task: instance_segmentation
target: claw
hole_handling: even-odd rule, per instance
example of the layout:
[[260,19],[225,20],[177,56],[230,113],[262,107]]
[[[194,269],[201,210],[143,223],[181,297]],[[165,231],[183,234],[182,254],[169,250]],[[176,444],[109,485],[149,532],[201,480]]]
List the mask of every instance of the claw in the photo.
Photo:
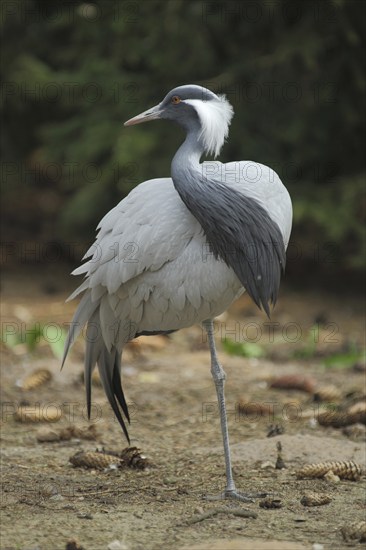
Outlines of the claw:
[[249,503],[253,503],[255,498],[265,498],[269,493],[241,493],[235,490],[225,490],[225,491],[216,495],[206,495],[202,498],[209,501],[216,501],[220,500],[229,499],[237,500],[243,502]]

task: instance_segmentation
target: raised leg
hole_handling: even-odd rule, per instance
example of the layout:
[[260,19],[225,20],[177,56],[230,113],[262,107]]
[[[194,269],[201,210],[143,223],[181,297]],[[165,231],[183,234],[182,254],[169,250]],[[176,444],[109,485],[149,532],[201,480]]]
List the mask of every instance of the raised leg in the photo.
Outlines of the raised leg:
[[226,375],[218,360],[214,338],[213,320],[207,320],[202,323],[207,332],[211,358],[211,371],[215,385],[218,401],[224,450],[225,457],[226,477],[226,488],[223,494],[215,497],[205,497],[210,500],[216,500],[222,498],[231,498],[246,502],[253,502],[253,498],[258,497],[266,496],[265,493],[252,495],[239,493],[236,489],[232,473],[231,457],[230,450],[228,429],[224,389]]

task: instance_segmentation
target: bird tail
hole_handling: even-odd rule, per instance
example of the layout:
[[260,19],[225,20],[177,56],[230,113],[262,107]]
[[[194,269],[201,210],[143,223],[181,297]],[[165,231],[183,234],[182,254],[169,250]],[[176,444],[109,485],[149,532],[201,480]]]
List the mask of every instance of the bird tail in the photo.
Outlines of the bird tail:
[[87,322],[86,341],[86,347],[84,371],[88,419],[90,419],[91,411],[91,386],[92,374],[97,364],[103,388],[129,444],[130,440],[121,409],[129,424],[130,419],[127,405],[122,387],[121,378],[121,353],[114,344],[108,349],[104,341],[100,319],[100,300],[93,302],[91,298],[91,294],[88,290],[82,298],[72,321],[65,345],[64,354],[62,362],[62,369],[68,353],[74,342]]
[[[98,368],[103,387],[109,402],[115,414],[129,444],[130,444],[130,439],[120,408],[121,408],[128,422],[130,422],[129,412],[122,387],[121,376],[121,354],[114,346],[109,352],[104,343],[97,360]],[[88,374],[87,393],[88,415],[90,416],[91,380],[91,373],[94,367],[92,363],[87,364],[87,357],[85,363],[85,380]],[[93,345],[88,342],[87,347]]]

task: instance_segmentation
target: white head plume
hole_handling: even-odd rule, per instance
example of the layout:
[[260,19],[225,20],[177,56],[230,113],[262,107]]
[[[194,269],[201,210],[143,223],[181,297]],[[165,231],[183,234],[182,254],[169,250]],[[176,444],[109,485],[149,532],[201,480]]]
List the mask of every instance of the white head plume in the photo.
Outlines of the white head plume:
[[200,138],[203,144],[205,151],[209,154],[214,154],[216,159],[224,143],[225,139],[228,135],[230,123],[234,113],[232,105],[230,104],[225,95],[218,95],[216,99],[212,99],[205,101],[198,99],[187,99],[182,101],[194,107],[200,120],[202,127]]

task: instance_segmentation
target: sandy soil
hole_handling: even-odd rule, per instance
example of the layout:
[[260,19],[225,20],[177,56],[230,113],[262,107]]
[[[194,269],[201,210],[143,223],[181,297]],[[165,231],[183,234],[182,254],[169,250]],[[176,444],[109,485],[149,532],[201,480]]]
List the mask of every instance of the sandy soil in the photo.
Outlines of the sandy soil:
[[[126,444],[100,387],[93,387],[93,419],[97,433],[96,441],[73,439],[68,441],[40,443],[35,439],[40,426],[50,426],[54,431],[70,425],[81,427],[87,425],[82,377],[83,341],[77,343],[64,370],[60,373],[58,361],[44,341],[30,355],[24,347],[2,348],[2,527],[1,548],[9,550],[64,550],[69,539],[77,539],[85,550],[107,549],[114,540],[116,549],[220,549],[282,550],[311,549],[314,543],[323,545],[324,550],[362,547],[360,543],[343,541],[340,528],[365,517],[365,480],[331,483],[323,479],[309,480],[296,479],[295,470],[308,463],[326,460],[353,460],[365,466],[364,427],[358,425],[349,436],[340,429],[320,426],[316,421],[319,404],[306,392],[270,388],[268,381],[280,374],[300,374],[315,378],[317,388],[332,384],[340,390],[343,398],[364,393],[364,373],[348,364],[325,367],[325,357],[363,344],[362,303],[357,299],[296,292],[284,287],[272,322],[277,323],[271,339],[266,319],[243,297],[217,325],[217,340],[221,359],[228,376],[226,390],[235,478],[240,491],[265,492],[282,501],[280,509],[262,509],[257,501],[251,504],[203,500],[204,495],[220,493],[225,483],[219,423],[206,343],[199,326],[179,332],[166,339],[130,347],[126,352],[123,370],[125,391],[132,410],[131,444],[139,447],[152,463],[146,471],[123,469],[103,471],[74,468],[68,458],[78,451],[99,448],[121,450]],[[15,322],[28,328],[36,322],[61,324],[70,320],[75,304],[63,304],[68,289],[63,281],[50,288],[48,281],[11,275],[4,278],[2,304],[3,324]],[[258,342],[267,351],[264,358],[239,357],[225,353],[221,341],[227,335],[242,341],[243,334],[253,339],[259,326],[263,330]],[[39,408],[44,416],[53,408],[62,412],[56,423],[24,423],[15,421],[14,410],[23,402]],[[41,367],[49,369],[53,376],[51,381],[33,390],[25,391],[18,384],[30,371]],[[272,404],[265,416],[238,414],[238,402],[243,399]],[[305,508],[299,501],[307,490],[330,495],[330,504]],[[298,359],[298,350],[308,350],[312,326],[320,320],[321,324],[315,348],[306,358]],[[282,445],[285,469],[275,469],[278,440]],[[270,424],[282,425],[285,433],[270,438],[266,435]],[[217,507],[229,509],[195,523],[197,517]],[[257,518],[244,518],[229,512],[238,509],[255,511]],[[301,336],[295,340],[295,328],[300,326]]]

